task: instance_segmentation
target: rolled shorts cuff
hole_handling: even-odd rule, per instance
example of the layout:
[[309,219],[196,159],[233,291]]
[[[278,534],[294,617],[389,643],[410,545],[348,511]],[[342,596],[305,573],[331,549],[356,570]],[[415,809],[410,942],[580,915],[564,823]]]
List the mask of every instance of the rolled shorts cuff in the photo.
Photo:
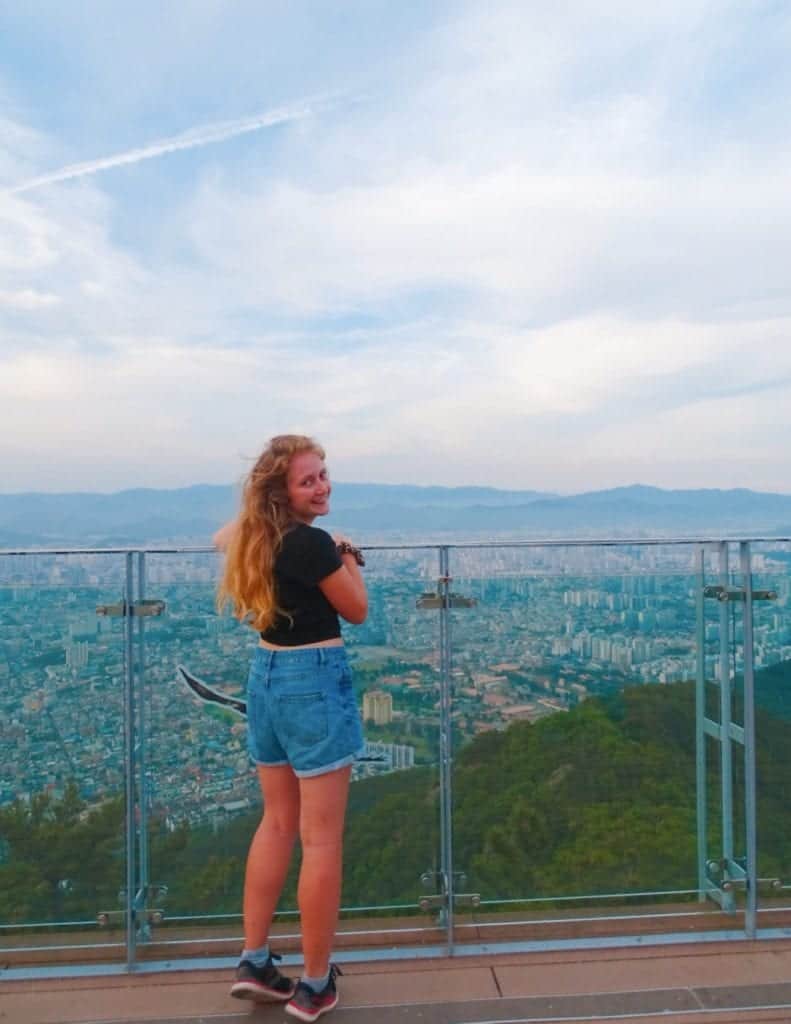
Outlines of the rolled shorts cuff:
[[294,774],[299,778],[307,778],[316,777],[352,765],[357,758],[362,755],[362,750],[357,751],[328,765],[310,769],[302,770],[294,768]]
[[289,764],[288,760],[268,761],[257,760],[251,756],[251,760],[256,766],[265,767],[279,767],[286,766]]

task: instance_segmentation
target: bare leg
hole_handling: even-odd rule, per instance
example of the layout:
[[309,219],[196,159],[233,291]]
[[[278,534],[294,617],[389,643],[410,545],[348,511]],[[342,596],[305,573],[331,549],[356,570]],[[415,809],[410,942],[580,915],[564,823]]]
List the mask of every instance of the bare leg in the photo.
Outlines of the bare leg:
[[262,820],[252,840],[248,855],[245,878],[243,905],[245,946],[249,950],[260,948],[268,942],[271,924],[288,870],[294,843],[299,826],[300,808],[300,792],[299,783],[290,766],[257,767],[264,803],[264,812]]
[[330,953],[336,929],[341,892],[343,832],[351,769],[347,767],[321,775],[299,779],[301,800],[300,831],[303,855],[298,888],[298,899],[301,921],[305,976],[316,978],[324,975],[328,970]]

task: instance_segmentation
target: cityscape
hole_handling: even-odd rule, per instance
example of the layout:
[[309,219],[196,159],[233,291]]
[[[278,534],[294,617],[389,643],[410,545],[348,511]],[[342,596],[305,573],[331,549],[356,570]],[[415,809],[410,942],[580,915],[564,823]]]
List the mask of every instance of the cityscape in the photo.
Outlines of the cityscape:
[[[478,734],[564,712],[588,698],[632,685],[669,683],[696,677],[698,579],[691,545],[457,547],[450,550],[452,607],[450,618],[453,743],[462,744]],[[44,792],[59,798],[72,781],[89,806],[121,793],[124,786],[124,621],[111,613],[123,589],[124,555],[79,553],[0,557],[0,736],[5,755],[0,774],[0,806]],[[141,722],[138,758],[144,766],[147,810],[169,824],[216,822],[254,806],[260,798],[246,750],[244,721],[237,714],[197,701],[177,679],[176,665],[185,664],[202,679],[231,694],[242,695],[253,633],[214,609],[217,556],[204,552],[150,553],[145,558],[146,597],[165,602],[164,614],[136,621],[134,665]],[[368,551],[369,616],[362,626],[344,628],[368,742],[364,760],[354,767],[355,777],[438,762],[440,660],[436,549],[416,547]],[[790,583],[787,545],[779,542],[753,554],[754,578],[775,591],[777,599],[755,607],[755,663],[758,668],[791,659]],[[704,621],[706,679],[719,678],[720,605],[709,600]],[[706,556],[706,583],[717,582],[713,548]],[[733,668],[739,670],[741,632],[736,618]]]

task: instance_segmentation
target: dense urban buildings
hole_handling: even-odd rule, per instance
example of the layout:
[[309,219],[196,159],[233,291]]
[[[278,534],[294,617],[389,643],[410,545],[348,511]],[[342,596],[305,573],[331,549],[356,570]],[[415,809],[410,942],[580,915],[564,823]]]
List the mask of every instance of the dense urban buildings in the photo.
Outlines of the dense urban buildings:
[[[458,743],[521,718],[533,721],[629,683],[659,684],[694,678],[696,669],[698,580],[689,546],[453,549],[453,591],[474,600],[450,613],[453,742]],[[5,754],[0,772],[0,805],[44,791],[58,796],[72,779],[87,802],[98,802],[123,789],[125,652],[122,618],[97,614],[97,608],[118,603],[123,583],[123,555],[75,555],[0,557],[0,738]],[[146,560],[146,593],[165,602],[164,614],[135,622],[134,672],[144,732],[146,802],[152,812],[174,822],[224,816],[259,799],[246,752],[243,721],[235,714],[197,702],[177,680],[175,666],[181,662],[218,687],[241,694],[253,634],[231,619],[218,616],[214,606],[215,557],[209,554],[151,555]],[[421,605],[420,597],[437,585],[436,551],[403,548],[368,554],[370,613],[365,625],[346,629],[371,759],[356,768],[359,775],[437,763],[439,736],[439,611]],[[777,600],[756,605],[755,652],[757,668],[791,658],[791,623],[787,551],[769,545],[754,557],[760,579],[777,591]],[[716,600],[705,604],[703,628],[706,678],[718,679],[721,608]],[[733,608],[734,664],[738,669],[741,637],[738,612]]]

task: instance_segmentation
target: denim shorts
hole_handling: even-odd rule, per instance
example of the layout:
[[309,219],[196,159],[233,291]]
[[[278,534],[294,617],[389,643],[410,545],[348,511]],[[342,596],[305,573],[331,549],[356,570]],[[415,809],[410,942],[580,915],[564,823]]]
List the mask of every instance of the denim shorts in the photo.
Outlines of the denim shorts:
[[364,748],[360,714],[357,705],[345,649],[341,646],[319,647],[288,650],[273,650],[258,646],[253,656],[247,687],[248,749],[253,762],[265,766],[290,765],[298,777],[307,777],[323,774],[351,764]]

